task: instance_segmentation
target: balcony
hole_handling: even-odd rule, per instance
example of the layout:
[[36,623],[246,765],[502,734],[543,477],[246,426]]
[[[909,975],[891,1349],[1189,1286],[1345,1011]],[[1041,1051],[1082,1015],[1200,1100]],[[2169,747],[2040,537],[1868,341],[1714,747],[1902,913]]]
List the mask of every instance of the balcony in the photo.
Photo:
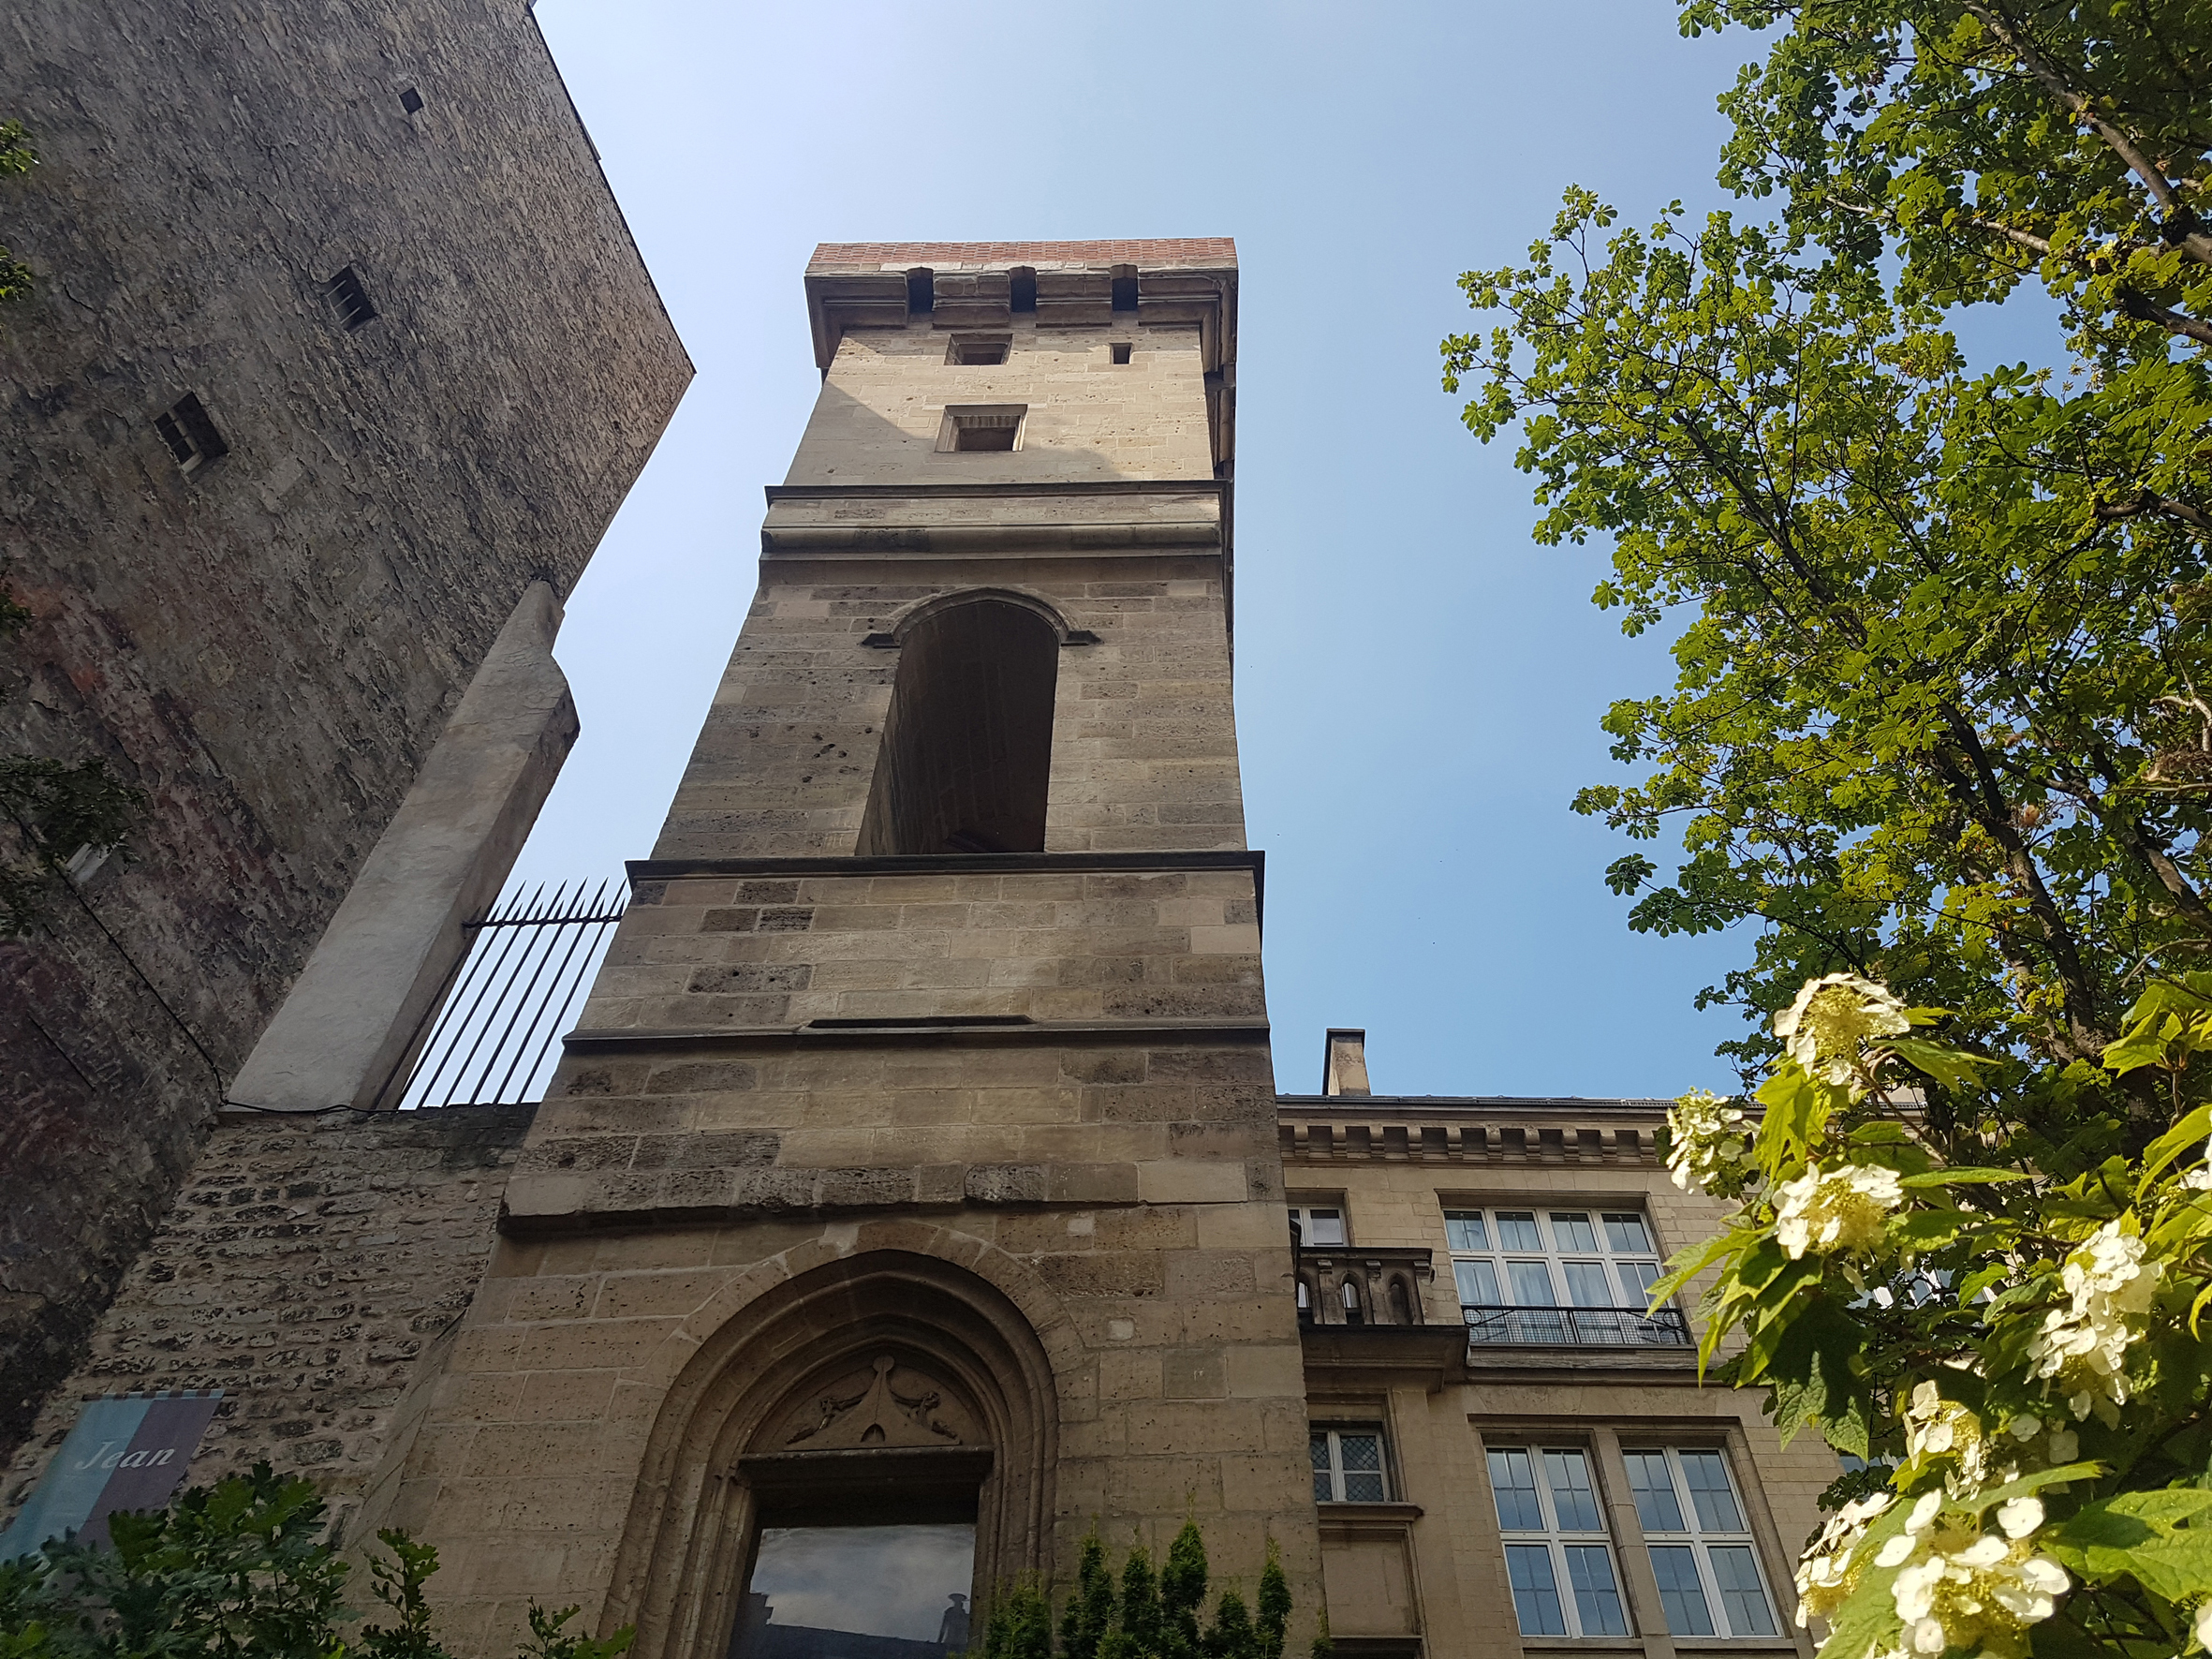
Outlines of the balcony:
[[1685,1314],[1677,1309],[1521,1307],[1462,1304],[1470,1346],[1594,1346],[1622,1348],[1679,1348],[1691,1346],[1692,1340]]

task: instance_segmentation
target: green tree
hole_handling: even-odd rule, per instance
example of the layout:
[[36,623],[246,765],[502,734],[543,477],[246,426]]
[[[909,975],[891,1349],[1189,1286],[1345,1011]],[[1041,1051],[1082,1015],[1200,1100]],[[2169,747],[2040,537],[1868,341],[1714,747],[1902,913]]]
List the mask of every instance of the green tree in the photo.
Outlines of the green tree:
[[[1692,1093],[1672,1113],[1667,1149],[1676,1180],[1740,1202],[1718,1237],[1676,1258],[1660,1297],[1710,1272],[1701,1362],[1767,1394],[1785,1436],[1811,1427],[1869,1464],[1830,1490],[1831,1519],[1799,1564],[1800,1617],[1826,1619],[1841,1656],[2168,1654],[2205,1649],[2212,1626],[2212,923],[2205,835],[2212,786],[2212,244],[2198,215],[2212,186],[2212,14],[2202,4],[1691,0],[1683,28],[1762,27],[1764,55],[1727,93],[1722,184],[1776,208],[1772,224],[1668,209],[1641,232],[1579,189],[1524,264],[1461,279],[1492,327],[1445,341],[1446,380],[1484,441],[1517,428],[1546,546],[1610,541],[1611,568],[1595,595],[1631,632],[1674,625],[1673,690],[1615,704],[1604,724],[1637,780],[1585,789],[1575,804],[1649,843],[1673,827],[1684,849],[1669,879],[1641,852],[1607,872],[1640,931],[1748,931],[1748,959],[1699,1001],[1740,1004],[1751,1029],[1724,1047],[1760,1085],[1756,1105]],[[1969,367],[1946,325],[1951,307],[2004,301],[2030,284],[2057,303],[2056,369]]]
[[[357,1618],[340,1601],[348,1569],[327,1536],[328,1506],[312,1481],[278,1474],[266,1463],[209,1487],[189,1489],[163,1510],[110,1517],[111,1548],[78,1540],[52,1541],[37,1553],[0,1563],[0,1655],[7,1659],[340,1659],[350,1651],[367,1659],[451,1659],[435,1635],[425,1583],[438,1570],[435,1549],[392,1529],[378,1533],[391,1558],[371,1560],[376,1595],[398,1615],[396,1623],[366,1625],[348,1642],[341,1627]],[[577,1607],[551,1613],[532,1602],[519,1659],[617,1659],[632,1639],[627,1627],[601,1642],[564,1630]]]
[[[1670,881],[1641,853],[1608,871],[1640,931],[1757,930],[1749,961],[1699,1000],[1742,1004],[1755,1029],[1728,1051],[1751,1070],[1776,1051],[1762,1026],[1806,979],[1838,969],[1879,974],[1912,1000],[1956,1009],[1960,1031],[1990,1050],[2057,1064],[2100,1054],[2143,970],[2200,960],[2212,937],[2202,842],[2212,782],[2206,540],[2212,535],[2212,389],[2199,345],[2212,270],[2192,205],[2207,189],[2202,89],[2212,67],[2212,17],[2202,7],[1695,4],[1685,29],[1731,21],[1778,25],[1769,54],[1723,100],[1736,126],[1721,176],[1747,194],[1779,193],[1780,224],[1687,223],[1677,205],[1641,233],[1579,189],[1524,266],[1464,275],[1468,299],[1497,325],[1444,341],[1448,388],[1473,382],[1464,418],[1485,441],[1517,425],[1520,466],[1537,476],[1541,544],[1611,539],[1613,569],[1595,594],[1633,632],[1676,619],[1674,691],[1616,704],[1604,719],[1618,759],[1647,768],[1639,782],[1585,789],[1575,805],[1646,841],[1675,826],[1686,850]],[[1944,325],[1943,305],[1999,299],[2032,275],[2063,302],[2070,372],[1969,371]],[[2046,86],[2054,63],[2087,91]],[[2021,234],[2051,244],[2031,262]]]

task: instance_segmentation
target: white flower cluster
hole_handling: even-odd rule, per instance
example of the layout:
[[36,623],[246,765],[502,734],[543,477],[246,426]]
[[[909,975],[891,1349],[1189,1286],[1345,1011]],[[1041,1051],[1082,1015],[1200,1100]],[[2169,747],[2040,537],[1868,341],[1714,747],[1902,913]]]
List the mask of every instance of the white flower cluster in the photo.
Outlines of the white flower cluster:
[[1790,1007],[1775,1018],[1775,1034],[1784,1040],[1787,1053],[1808,1073],[1836,1086],[1847,1085],[1861,1070],[1865,1042],[1910,1030],[1904,1003],[1884,986],[1853,974],[1837,972],[1806,983]]
[[2205,1163],[2198,1167],[2188,1172],[2181,1176],[2180,1184],[2185,1189],[2196,1191],[2212,1190],[2212,1140],[2208,1140],[2203,1153]]
[[1821,1252],[1864,1251],[1877,1244],[1882,1237],[1886,1215],[1900,1205],[1903,1195],[1897,1172],[1878,1166],[1845,1164],[1824,1173],[1815,1162],[1800,1177],[1778,1187],[1776,1237],[1792,1260],[1801,1259],[1809,1250]]
[[1957,1459],[1957,1489],[1971,1489],[1982,1484],[1987,1473],[1988,1446],[1980,1419],[1969,1407],[1942,1398],[1934,1381],[1923,1381],[1915,1386],[1906,1412],[1907,1447],[1909,1459],[1954,1458]]
[[1870,1522],[1887,1510],[1895,1500],[1889,1492],[1880,1492],[1849,1503],[1827,1520],[1820,1535],[1806,1548],[1794,1575],[1798,1596],[1796,1622],[1800,1628],[1807,1628],[1812,1618],[1828,1618],[1850,1594],[1865,1563],[1853,1563],[1851,1557]]
[[1702,1186],[1744,1162],[1743,1110],[1723,1098],[1700,1089],[1681,1096],[1668,1111],[1669,1142],[1668,1163],[1676,1188],[1687,1190],[1693,1181]]
[[1922,1496],[1900,1532],[1886,1541],[1875,1558],[1877,1567],[1899,1569],[1891,1586],[1895,1609],[1905,1627],[1905,1652],[1938,1655],[1951,1647],[2017,1651],[2021,1629],[2050,1617],[2072,1580],[2056,1562],[2034,1551],[2028,1539],[2044,1522],[2044,1506],[2036,1497],[2016,1497],[1998,1506],[1998,1533],[1987,1533],[1960,1516],[1942,1520],[1943,1492],[1935,1489]]
[[2066,1259],[2061,1277],[2072,1305],[2050,1311],[2028,1344],[2030,1375],[2057,1383],[2068,1392],[2070,1408],[2076,1419],[2087,1416],[2093,1407],[2110,1421],[2131,1395],[2125,1366],[2127,1350],[2141,1335],[2141,1322],[2155,1294],[2160,1271],[2159,1263],[2146,1260],[2143,1241],[2109,1222]]

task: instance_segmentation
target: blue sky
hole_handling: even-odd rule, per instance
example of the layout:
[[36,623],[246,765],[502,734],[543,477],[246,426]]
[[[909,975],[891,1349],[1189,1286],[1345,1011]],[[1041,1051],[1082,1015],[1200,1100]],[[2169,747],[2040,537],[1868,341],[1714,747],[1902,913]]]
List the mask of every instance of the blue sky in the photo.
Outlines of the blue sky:
[[1280,1088],[1318,1089],[1324,1026],[1364,1025],[1377,1089],[1401,1093],[1662,1094],[1731,1081],[1710,1050],[1738,1029],[1733,1012],[1693,1013],[1693,993],[1748,951],[1748,940],[1659,941],[1630,935],[1600,874],[1622,845],[1567,807],[1577,786],[1617,777],[1596,722],[1610,699],[1663,688],[1669,666],[1658,640],[1627,641],[1588,601],[1604,552],[1534,546],[1528,486],[1505,445],[1477,445],[1438,387],[1437,340],[1468,320],[1453,276],[1519,259],[1571,183],[1593,187],[1640,223],[1678,196],[1695,211],[1716,201],[1717,96],[1755,44],[1747,37],[1682,40],[1667,3],[1246,4],[730,6],[723,0],[539,0],[538,15],[699,374],[670,431],[573,597],[558,653],[575,686],[585,732],[516,872],[522,877],[599,875],[648,852],[754,585],[762,485],[781,479],[816,391],[800,275],[817,241],[1234,235],[1242,267],[1237,527],[1237,703],[1251,841],[1268,853],[1265,959]]

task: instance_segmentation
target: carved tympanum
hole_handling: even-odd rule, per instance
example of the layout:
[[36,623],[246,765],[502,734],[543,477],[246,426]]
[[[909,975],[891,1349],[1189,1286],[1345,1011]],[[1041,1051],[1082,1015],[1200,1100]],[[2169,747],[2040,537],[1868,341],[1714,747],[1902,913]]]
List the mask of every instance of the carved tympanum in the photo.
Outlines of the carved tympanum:
[[869,1368],[840,1375],[808,1391],[806,1402],[789,1414],[772,1443],[786,1450],[848,1449],[876,1446],[893,1448],[977,1444],[979,1440],[972,1413],[941,1384],[909,1363],[887,1354],[877,1356]]

